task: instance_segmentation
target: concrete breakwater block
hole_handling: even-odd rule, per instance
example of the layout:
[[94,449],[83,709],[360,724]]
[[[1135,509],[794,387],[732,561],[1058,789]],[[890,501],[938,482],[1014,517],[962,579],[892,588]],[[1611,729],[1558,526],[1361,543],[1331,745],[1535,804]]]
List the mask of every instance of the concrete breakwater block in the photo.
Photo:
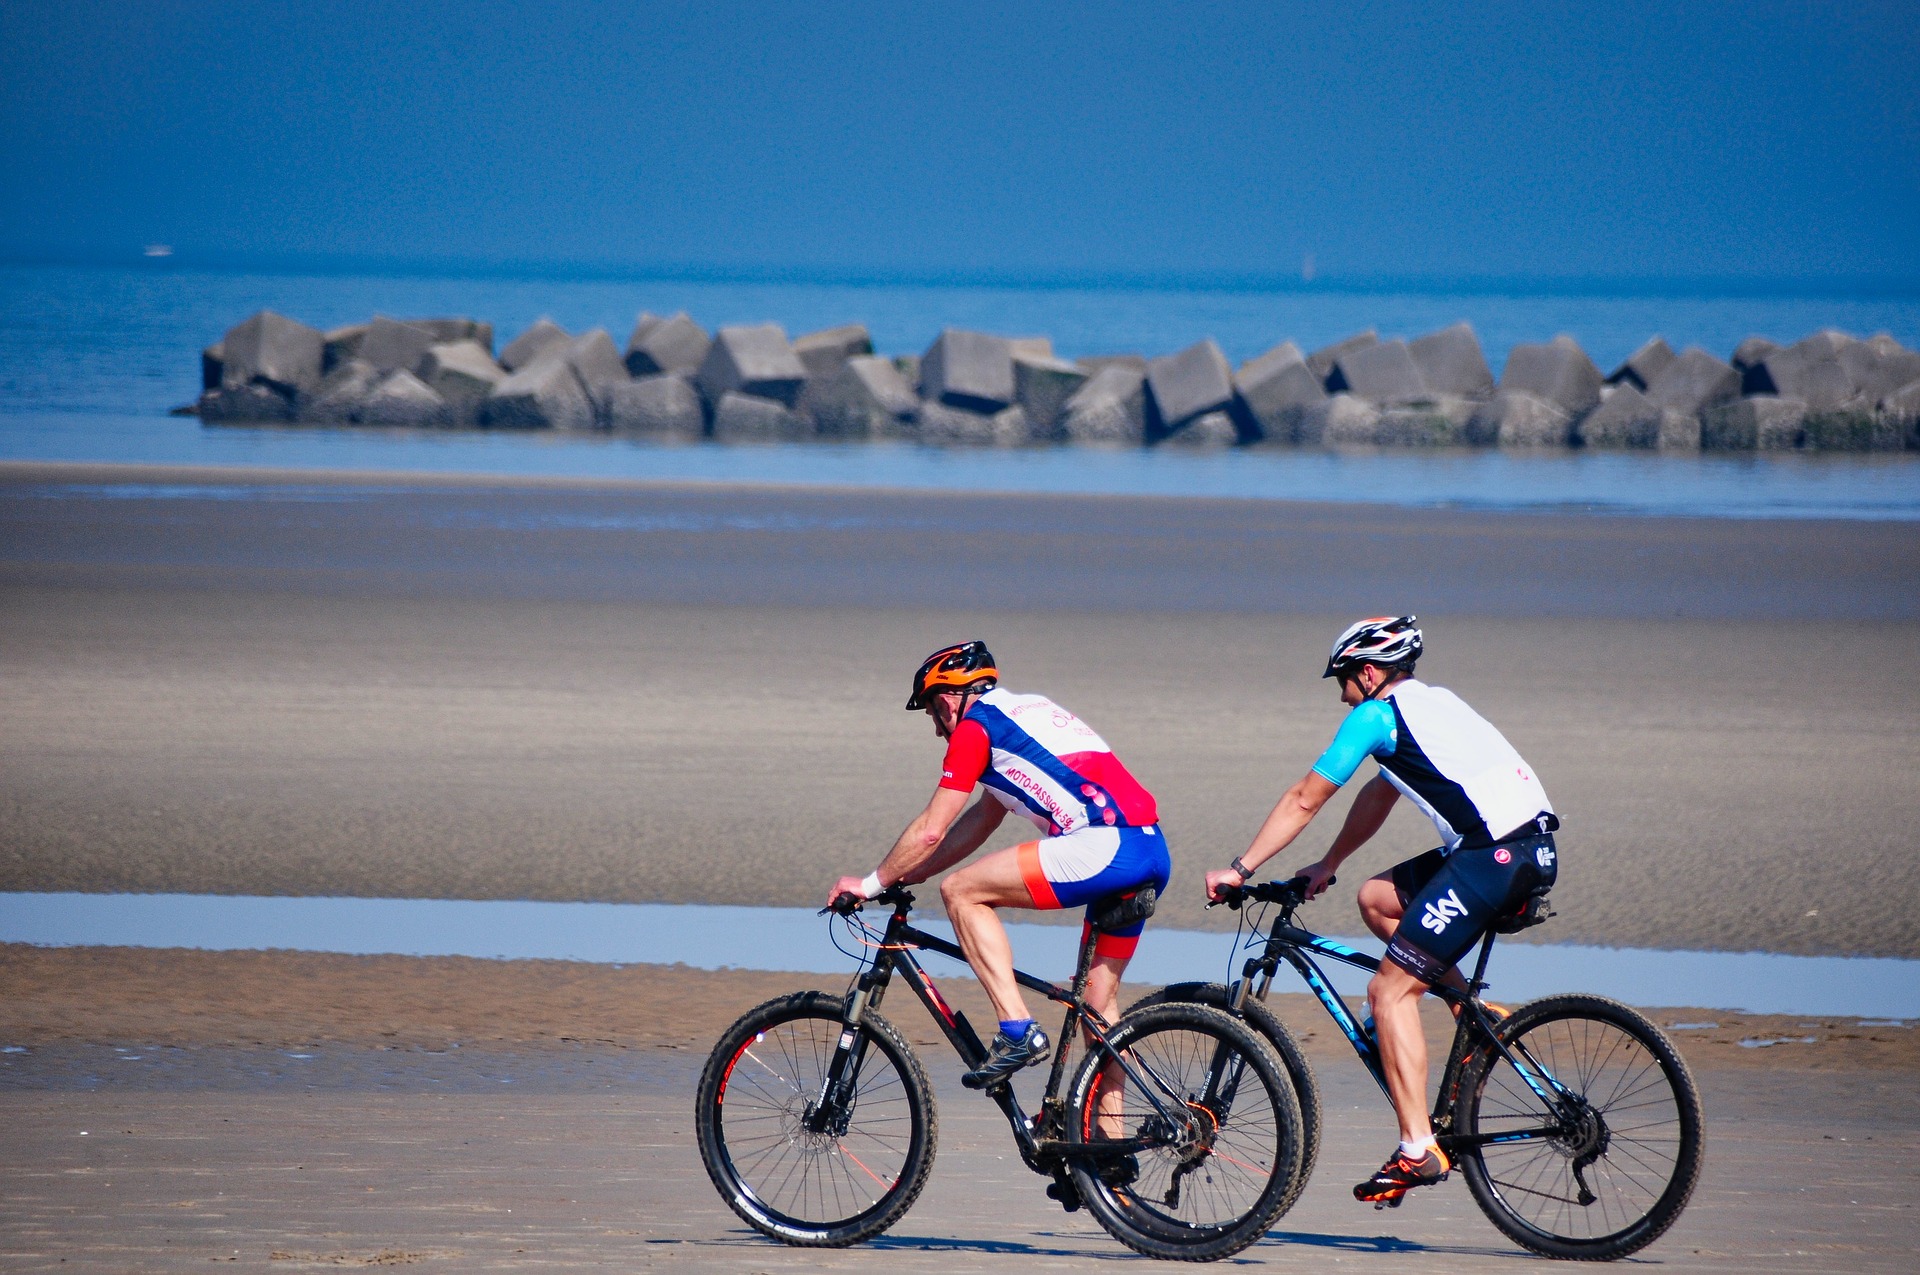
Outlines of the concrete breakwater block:
[[1241,432],[1230,413],[1217,409],[1189,419],[1174,431],[1160,439],[1159,446],[1187,449],[1217,449],[1235,446],[1241,441]]
[[1840,358],[1841,350],[1854,339],[1838,332],[1825,331],[1771,352],[1744,373],[1741,389],[1745,394],[1790,397],[1804,402],[1812,413],[1836,410],[1854,396],[1854,384]]
[[1410,402],[1429,397],[1430,393],[1404,342],[1396,340],[1372,345],[1342,354],[1332,365],[1325,382],[1329,393],[1348,393],[1379,404]]
[[426,331],[436,344],[449,344],[462,341],[473,341],[491,356],[494,339],[494,331],[492,323],[461,316],[404,319],[400,321]]
[[574,339],[568,345],[566,357],[587,384],[630,380],[626,364],[611,335],[605,328],[594,328]]
[[1853,397],[1866,406],[1877,406],[1891,395],[1920,378],[1920,353],[1903,348],[1889,336],[1879,335],[1864,341],[1852,342],[1839,350],[1838,358],[1854,389]]
[[203,392],[196,404],[196,414],[205,422],[213,423],[280,422],[291,421],[294,417],[293,401],[270,386],[258,383],[224,386]]
[[301,396],[297,404],[297,415],[300,420],[329,424],[360,424],[362,404],[384,374],[373,366],[357,358],[352,358],[332,370],[315,390]]
[[[1514,448],[1566,446],[1571,442],[1573,416],[1556,402],[1526,391],[1506,388],[1504,384],[1492,400],[1476,410],[1467,427],[1468,441]],[[1598,372],[1593,370],[1597,394]]]
[[873,355],[871,335],[864,324],[852,324],[809,333],[796,338],[792,343],[793,352],[810,380],[831,378],[852,357]]
[[1374,430],[1376,442],[1382,445],[1402,447],[1433,447],[1457,445],[1465,442],[1468,425],[1480,401],[1451,395],[1437,395],[1415,402],[1388,405],[1381,408]]
[[809,422],[776,399],[734,390],[726,390],[714,405],[712,435],[716,440],[734,442],[759,441],[792,441],[806,437],[812,432]]
[[696,374],[707,356],[712,341],[705,330],[683,311],[667,318],[642,313],[630,337],[625,353],[625,361],[630,375],[636,377],[672,372],[683,373],[690,377]]
[[297,394],[315,388],[321,380],[325,338],[319,330],[264,309],[229,330],[223,337],[222,388],[233,389],[251,385],[267,387],[291,402]]
[[1644,393],[1661,372],[1677,357],[1661,336],[1655,336],[1635,351],[1605,379],[1609,385],[1629,384],[1636,390]]
[[1161,427],[1170,435],[1198,416],[1223,410],[1233,400],[1232,368],[1215,342],[1209,337],[1172,355],[1150,360],[1147,365],[1146,384],[1153,411],[1157,411]]
[[1058,423],[1058,433],[1070,442],[1138,446],[1146,442],[1145,366],[1136,367],[1130,360],[1115,360],[1098,369],[1067,401]]
[[1787,450],[1803,446],[1806,440],[1807,404],[1798,400],[1755,395],[1726,402],[1707,410],[1701,418],[1701,446],[1706,449],[1725,450]]
[[924,354],[920,364],[920,392],[925,399],[981,413],[994,413],[1014,402],[1015,390],[1011,343],[1005,338],[982,332],[950,328],[944,329]]
[[1016,404],[991,412],[981,412],[929,399],[922,402],[919,410],[917,435],[922,442],[938,445],[958,446],[1019,447],[1033,441],[1033,430],[1024,410]]
[[1822,413],[1809,410],[1805,424],[1805,445],[1811,450],[1860,452],[1901,450],[1905,445],[1905,432],[1900,421],[1893,414],[1866,409],[1856,403]]
[[530,365],[543,353],[553,346],[571,340],[570,333],[543,316],[518,336],[501,351],[498,361],[510,372],[517,373]]
[[1781,347],[1775,341],[1755,335],[1744,338],[1736,348],[1730,360],[1732,366],[1744,373],[1764,360],[1767,356]]
[[1907,449],[1920,449],[1920,379],[1881,400],[1880,410],[1883,418],[1891,422],[1902,439]]
[[1242,365],[1233,378],[1244,414],[1253,421],[1262,439],[1269,442],[1290,443],[1298,441],[1301,422],[1307,412],[1325,403],[1327,396],[1321,378],[1313,373],[1296,345],[1289,340]]
[[1510,352],[1498,386],[1501,393],[1521,393],[1553,405],[1569,417],[1578,416],[1598,405],[1604,379],[1589,357],[1570,337],[1560,336],[1549,343],[1516,345]]
[[782,328],[775,324],[721,327],[714,339],[694,379],[710,402],[716,404],[729,392],[769,399],[789,410],[796,402],[806,379],[806,371],[794,353]]
[[1740,393],[1741,375],[1731,367],[1697,347],[1689,347],[1665,367],[1645,392],[1647,399],[1658,407],[1696,415],[1734,398]]
[[383,372],[416,369],[428,351],[436,342],[434,336],[422,327],[377,315],[365,328],[354,357]]
[[373,425],[420,427],[443,427],[454,423],[453,416],[443,398],[412,373],[404,369],[385,372],[362,399],[359,416],[362,424]]
[[1329,396],[1325,403],[1309,412],[1302,422],[1300,441],[1332,447],[1378,444],[1381,410],[1377,405],[1348,393],[1343,392]]
[[1473,327],[1464,321],[1408,342],[1407,351],[1426,388],[1435,395],[1469,399],[1490,397],[1495,389],[1495,381]]
[[1076,363],[1046,355],[1023,353],[1014,355],[1013,362],[1016,403],[1025,414],[1036,439],[1053,440],[1059,437],[1059,423],[1068,401],[1089,379],[1089,373]]
[[602,422],[611,430],[689,441],[702,437],[705,431],[705,412],[699,393],[688,377],[679,373],[662,373],[611,384],[606,388]]
[[362,323],[335,328],[324,333],[323,358],[322,363],[323,375],[329,374],[336,368],[358,356],[360,347],[365,337],[369,325]]
[[501,381],[481,407],[481,424],[495,428],[577,430],[589,430],[595,427],[596,413],[593,401],[568,358],[563,345],[542,358],[538,358]]
[[1574,437],[1580,445],[1597,449],[1652,448],[1658,445],[1662,409],[1647,399],[1629,376],[1610,387],[1601,404],[1577,423]]
[[846,360],[836,372],[822,384],[809,383],[805,399],[822,435],[843,438],[905,437],[913,433],[912,422],[921,404],[893,361],[872,355],[857,355]]
[[421,361],[417,375],[422,382],[441,396],[455,420],[465,424],[477,422],[480,405],[509,374],[493,360],[487,349],[474,339],[431,345]]
[[1343,356],[1354,353],[1378,343],[1377,330],[1368,329],[1333,344],[1317,350],[1307,356],[1307,364],[1324,386],[1336,362]]

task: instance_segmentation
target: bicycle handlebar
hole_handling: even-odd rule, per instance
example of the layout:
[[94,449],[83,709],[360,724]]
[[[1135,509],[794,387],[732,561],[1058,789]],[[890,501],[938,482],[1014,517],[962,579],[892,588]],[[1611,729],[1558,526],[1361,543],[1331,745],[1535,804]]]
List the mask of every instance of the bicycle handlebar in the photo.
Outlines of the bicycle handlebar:
[[[1225,905],[1237,910],[1247,901],[1278,903],[1295,908],[1307,901],[1306,891],[1308,880],[1305,876],[1297,876],[1287,880],[1264,882],[1256,885],[1250,883],[1239,886],[1223,885],[1218,889],[1219,899],[1207,906]],[[1337,882],[1337,877],[1329,877],[1326,883],[1330,886]]]
[[842,917],[848,917],[861,910],[865,903],[870,901],[891,904],[905,903],[910,907],[914,898],[902,885],[897,884],[888,887],[870,900],[862,899],[854,894],[842,892],[826,907],[820,909],[817,915],[825,915],[831,912]]

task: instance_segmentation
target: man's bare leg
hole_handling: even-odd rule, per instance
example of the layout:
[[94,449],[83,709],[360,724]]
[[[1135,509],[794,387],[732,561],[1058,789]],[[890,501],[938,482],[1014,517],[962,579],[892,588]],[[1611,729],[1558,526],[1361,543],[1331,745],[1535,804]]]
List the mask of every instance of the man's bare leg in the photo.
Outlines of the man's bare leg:
[[1428,985],[1390,961],[1384,962],[1369,984],[1369,999],[1374,1016],[1376,1036],[1387,1086],[1399,1119],[1402,1141],[1415,1144],[1431,1137],[1432,1132],[1426,1109],[1428,1053],[1419,1015],[1419,998],[1426,993]]
[[1017,849],[1008,847],[947,876],[941,887],[942,898],[961,947],[1001,1021],[1015,1021],[1031,1018],[1013,975],[1011,944],[995,909],[1001,907],[1033,908],[1033,902],[1019,867]]
[[[1088,1006],[1111,1025],[1119,1018],[1119,986],[1130,957],[1096,956],[1090,968],[1085,993]],[[1109,1063],[1103,1071],[1097,1103],[1101,1135],[1108,1138],[1124,1137],[1124,1072],[1117,1064]],[[1092,1035],[1087,1032],[1088,1047],[1092,1048]]]

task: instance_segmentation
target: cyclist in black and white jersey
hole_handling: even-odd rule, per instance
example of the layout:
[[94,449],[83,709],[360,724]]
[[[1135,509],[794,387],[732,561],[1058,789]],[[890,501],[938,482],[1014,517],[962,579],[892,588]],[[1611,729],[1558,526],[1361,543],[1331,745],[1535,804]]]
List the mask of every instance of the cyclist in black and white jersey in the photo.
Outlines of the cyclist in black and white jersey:
[[1413,616],[1373,618],[1351,625],[1334,644],[1323,676],[1338,678],[1342,701],[1352,708],[1323,757],[1280,800],[1246,851],[1228,868],[1206,874],[1210,899],[1225,885],[1243,885],[1258,867],[1288,846],[1370,755],[1381,768],[1356,797],[1325,858],[1300,869],[1312,898],[1324,891],[1340,864],[1377,832],[1401,795],[1432,819],[1445,844],[1364,882],[1358,898],[1362,919],[1387,944],[1387,959],[1368,986],[1381,1060],[1401,1128],[1401,1145],[1378,1173],[1354,1189],[1358,1200],[1393,1202],[1413,1187],[1440,1181],[1452,1167],[1435,1143],[1426,1110],[1427,1054],[1418,1013],[1418,999],[1435,983],[1465,984],[1454,966],[1500,917],[1557,876],[1556,817],[1538,778],[1503,735],[1451,692],[1412,677],[1424,640]]

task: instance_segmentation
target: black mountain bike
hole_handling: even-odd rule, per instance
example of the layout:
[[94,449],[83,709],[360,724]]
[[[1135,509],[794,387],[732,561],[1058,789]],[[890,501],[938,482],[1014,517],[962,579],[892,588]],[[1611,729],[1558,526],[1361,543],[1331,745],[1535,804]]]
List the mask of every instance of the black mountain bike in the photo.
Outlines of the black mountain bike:
[[[1693,1077],[1670,1040],[1646,1017],[1608,998],[1580,994],[1545,997],[1496,1020],[1478,997],[1496,934],[1514,932],[1545,919],[1544,893],[1536,895],[1484,937],[1468,990],[1431,989],[1457,1011],[1456,1030],[1431,1116],[1436,1138],[1450,1161],[1462,1170],[1476,1202],[1499,1230],[1527,1249],[1559,1259],[1608,1260],[1634,1253],[1664,1234],[1687,1205],[1703,1158],[1703,1113]],[[1277,906],[1270,930],[1235,984],[1176,983],[1136,1004],[1127,1016],[1174,1003],[1216,1007],[1250,1022],[1286,1059],[1299,1087],[1303,1117],[1311,1131],[1297,1191],[1311,1173],[1319,1126],[1319,1094],[1289,1032],[1262,1004],[1283,961],[1300,974],[1385,1093],[1386,1084],[1375,1042],[1328,983],[1314,959],[1315,955],[1374,972],[1381,962],[1294,924],[1294,911],[1306,901],[1304,878],[1222,891],[1230,907],[1252,900]]]
[[[1007,1119],[1026,1167],[1053,1180],[1047,1194],[1072,1212],[1083,1205],[1110,1234],[1137,1251],[1160,1258],[1209,1261],[1236,1253],[1262,1236],[1292,1198],[1302,1156],[1299,1107],[1285,1068],[1254,1030],[1221,1010],[1187,1003],[1162,1004],[1109,1023],[1083,1001],[1096,935],[1151,915],[1155,892],[1149,887],[1098,903],[1070,989],[1015,971],[1017,983],[1067,1007],[1038,1115],[1028,1116],[1006,1080],[985,1091]],[[794,1245],[843,1247],[878,1235],[907,1212],[930,1175],[937,1138],[937,1109],[925,1073],[905,1039],[878,1011],[896,973],[912,988],[968,1068],[978,1067],[988,1052],[964,1016],[949,1006],[912,953],[922,949],[965,960],[959,946],[908,923],[913,896],[896,885],[876,898],[894,909],[883,931],[866,925],[848,896],[834,910],[863,945],[863,967],[844,995],[807,991],[769,1001],[740,1018],[717,1042],[700,1081],[695,1116],[701,1157],[720,1195],[745,1222],[772,1238]],[[1077,1030],[1089,1044],[1069,1080],[1068,1055]]]

